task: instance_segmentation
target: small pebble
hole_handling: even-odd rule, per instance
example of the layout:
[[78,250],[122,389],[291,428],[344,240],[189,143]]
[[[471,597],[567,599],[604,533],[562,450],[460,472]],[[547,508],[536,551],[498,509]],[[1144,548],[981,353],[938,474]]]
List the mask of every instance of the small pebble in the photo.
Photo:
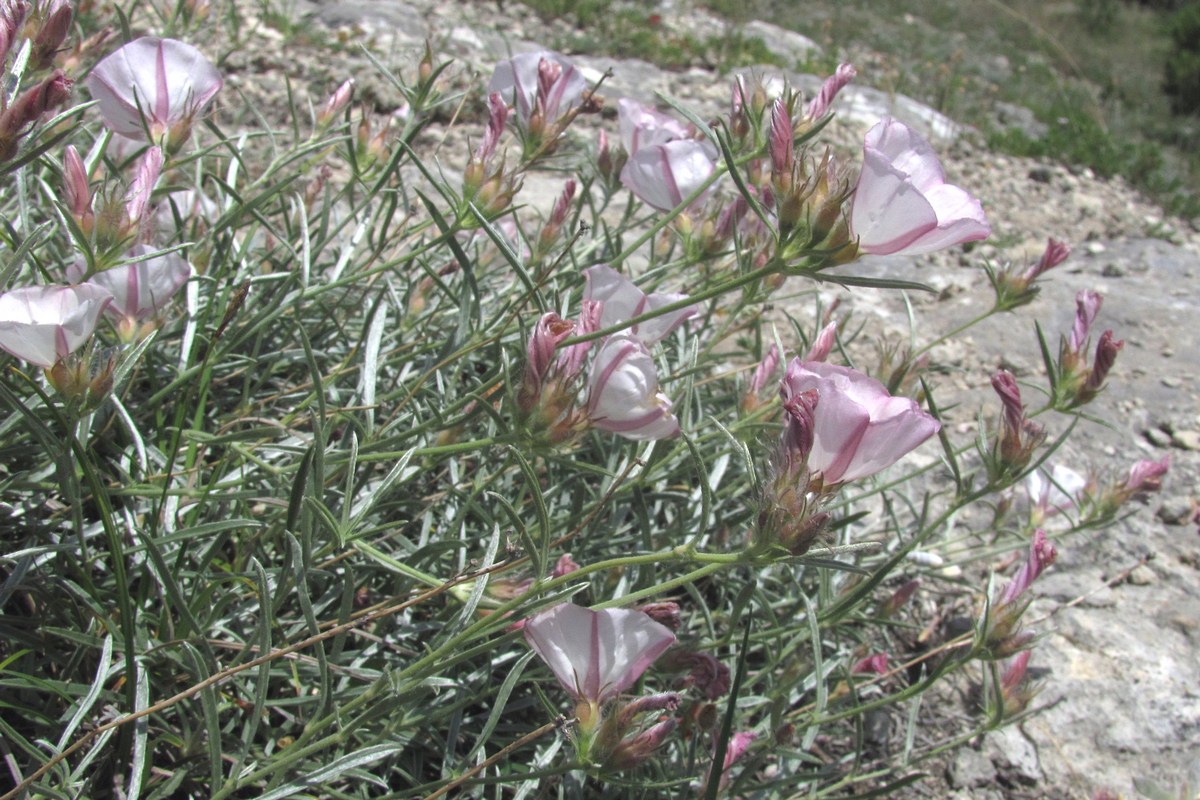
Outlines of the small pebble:
[[1192,430],[1180,430],[1173,433],[1171,437],[1172,444],[1177,447],[1185,450],[1196,451],[1200,450],[1200,431]]
[[1187,523],[1192,517],[1194,513],[1194,506],[1189,497],[1178,497],[1165,500],[1157,511],[1157,517],[1167,525],[1179,525]]
[[1142,586],[1148,585],[1156,581],[1157,577],[1153,570],[1143,563],[1134,568],[1130,573],[1128,578],[1128,582],[1133,585]]
[[1170,434],[1162,429],[1156,427],[1146,431],[1145,436],[1150,443],[1159,447],[1169,447],[1172,443],[1172,439]]

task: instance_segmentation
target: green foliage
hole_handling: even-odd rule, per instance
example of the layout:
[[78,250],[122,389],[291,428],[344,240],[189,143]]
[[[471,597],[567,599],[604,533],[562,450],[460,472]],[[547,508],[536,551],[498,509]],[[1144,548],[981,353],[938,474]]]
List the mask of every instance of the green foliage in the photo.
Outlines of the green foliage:
[[1200,113],[1200,2],[1193,2],[1175,13],[1168,21],[1167,27],[1172,43],[1172,49],[1166,60],[1164,89],[1170,99],[1172,111],[1179,115]]
[[[706,239],[732,193],[705,207],[654,213],[598,172],[575,127],[540,143],[507,135],[500,169],[513,187],[536,171],[576,177],[580,190],[555,228],[548,211],[464,188],[437,154],[447,131],[427,129],[464,103],[442,83],[446,65],[432,57],[402,75],[383,75],[409,102],[408,116],[389,129],[356,111],[312,120],[324,97],[289,96],[274,111],[227,91],[222,112],[202,121],[167,158],[143,237],[188,259],[196,275],[136,344],[107,323],[73,359],[98,399],[57,392],[43,371],[0,354],[0,708],[6,762],[34,796],[139,798],[515,796],[674,796],[722,770],[710,756],[727,748],[732,730],[757,732],[754,748],[728,774],[734,794],[777,796],[882,793],[915,779],[924,761],[1023,714],[999,683],[1001,646],[985,613],[971,632],[942,630],[936,620],[984,608],[979,561],[1027,548],[1032,518],[994,513],[1025,466],[987,477],[996,441],[985,424],[961,440],[947,423],[919,461],[839,487],[822,487],[814,474],[780,472],[782,414],[774,380],[750,393],[745,380],[777,340],[789,355],[806,352],[824,322],[816,288],[829,283],[920,291],[916,284],[841,273],[798,224],[784,232],[757,218],[722,242]],[[680,437],[637,443],[584,424],[553,440],[520,402],[531,331],[549,310],[578,311],[583,297],[582,269],[604,263],[619,267],[645,290],[686,291],[700,311],[656,346],[651,356],[682,425]],[[563,601],[607,607],[671,600],[682,608],[677,647],[628,692],[678,690],[680,730],[639,766],[612,771],[576,753],[570,701],[511,626]],[[132,169],[88,105],[22,129],[17,158],[0,166],[0,291],[59,282],[76,259],[98,260],[64,184],[63,146],[97,154],[84,181],[98,196],[122,197]],[[845,320],[834,352],[938,413],[937,365],[922,366],[948,334],[914,324],[907,343],[874,348]],[[737,142],[721,129],[722,171],[748,196],[749,162],[765,157],[762,118]],[[797,525],[797,516],[766,513],[770,493],[828,509],[805,530],[816,540],[787,550],[768,521]],[[818,180],[802,196],[834,211],[821,242],[844,238],[845,194]],[[981,686],[987,714],[936,701],[967,684]],[[896,664],[884,675],[851,674],[865,654],[890,652]],[[155,30],[158,10],[133,5],[131,27]],[[708,671],[734,670],[733,692],[701,684]],[[1063,514],[1062,534],[1108,520]],[[180,36],[204,40],[198,21],[173,17]],[[893,723],[891,738],[865,735],[880,719]],[[551,572],[568,553],[580,569]],[[1034,466],[1067,435],[1037,450]],[[26,86],[41,76],[9,75]]]

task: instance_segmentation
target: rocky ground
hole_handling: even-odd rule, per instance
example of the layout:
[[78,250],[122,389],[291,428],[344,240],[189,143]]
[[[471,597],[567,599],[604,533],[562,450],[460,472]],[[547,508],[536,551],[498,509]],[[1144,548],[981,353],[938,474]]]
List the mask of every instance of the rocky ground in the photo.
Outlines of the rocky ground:
[[[955,251],[916,259],[886,258],[863,261],[860,270],[924,281],[940,292],[912,300],[929,331],[946,330],[984,310],[992,298],[979,259],[1019,263],[1035,260],[1049,235],[1070,242],[1076,253],[1053,275],[1034,304],[942,346],[934,353],[963,404],[956,424],[969,433],[979,404],[991,393],[986,379],[1001,363],[1034,382],[1041,368],[1032,322],[1039,319],[1053,343],[1072,323],[1075,292],[1088,287],[1106,296],[1099,324],[1125,340],[1125,348],[1094,414],[1108,425],[1087,422],[1056,460],[1111,474],[1138,459],[1172,455],[1171,471],[1162,492],[1120,525],[1059,541],[1060,560],[1040,584],[1039,629],[1051,632],[1038,646],[1033,665],[1042,677],[1042,714],[951,756],[911,792],[918,796],[1091,798],[1101,788],[1135,798],[1134,780],[1144,777],[1175,791],[1200,764],[1200,541],[1194,521],[1200,460],[1200,328],[1194,322],[1200,303],[1200,233],[1169,217],[1118,180],[1108,181],[1056,164],[997,155],[980,147],[978,138],[920,103],[874,90],[866,69],[855,87],[843,94],[830,137],[846,154],[855,152],[867,127],[887,112],[934,136],[951,178],[981,197],[993,225],[994,237],[968,255]],[[358,45],[365,44],[389,67],[411,75],[427,37],[440,57],[457,59],[449,80],[459,87],[513,51],[534,49],[561,30],[512,3],[358,0],[300,1],[287,12],[295,28],[269,27],[248,8],[242,42],[224,59],[230,85],[267,114],[280,107],[284,78],[319,102],[340,80],[355,77],[359,96],[383,115],[401,106],[400,94],[366,59]],[[577,59],[596,74],[613,69],[604,94],[653,101],[655,91],[679,98],[704,116],[718,115],[728,101],[728,81],[702,69],[667,73],[645,62],[590,56]],[[876,335],[908,334],[908,314],[895,293],[829,290]],[[704,36],[725,24],[678,1],[661,7],[662,24]],[[753,33],[791,61],[812,42],[766,23],[754,23]],[[521,199],[533,208],[548,209],[563,179],[529,180]],[[451,167],[462,164],[466,140],[452,132],[435,154]],[[812,91],[816,76],[787,75],[792,84]]]

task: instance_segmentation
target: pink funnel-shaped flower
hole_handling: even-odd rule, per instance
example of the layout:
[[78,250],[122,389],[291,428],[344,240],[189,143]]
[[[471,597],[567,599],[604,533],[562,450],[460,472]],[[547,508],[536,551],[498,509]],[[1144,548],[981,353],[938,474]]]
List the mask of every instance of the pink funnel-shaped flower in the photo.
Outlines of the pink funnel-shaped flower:
[[16,289],[0,296],[0,347],[15,356],[40,367],[51,368],[60,360],[83,346],[93,333],[104,311],[112,301],[111,293],[101,287],[84,284],[77,286],[53,286]]
[[572,604],[562,604],[539,614],[527,622],[523,630],[527,642],[549,667],[564,689],[578,701],[599,705],[627,690],[641,675],[675,640],[674,633],[642,612],[628,609],[610,609],[595,611]]
[[657,373],[653,360],[645,346],[637,337],[627,334],[617,334],[606,338],[594,357],[588,379],[587,416],[595,427],[635,440],[654,440],[672,437],[679,432],[679,422],[671,412],[671,402],[659,389]]
[[804,362],[794,359],[789,366],[780,390],[785,404],[807,390],[817,390],[819,398],[814,414],[814,441],[808,456],[808,469],[821,472],[826,486],[869,476],[893,464],[939,430],[940,424],[908,398],[891,396],[880,382],[850,368],[818,362]]
[[623,145],[629,155],[634,155],[642,148],[666,143],[675,140],[685,139],[690,135],[687,126],[670,116],[647,107],[629,98],[622,98],[618,101],[619,129]]
[[118,135],[143,140],[147,127],[154,142],[166,135],[176,143],[185,137],[193,119],[212,99],[224,85],[219,72],[197,49],[181,41],[151,37],[143,37],[125,45],[101,61],[87,78],[86,85],[98,103],[101,116],[108,128]]
[[703,144],[693,140],[680,140],[647,147],[643,146],[627,162],[620,175],[620,181],[642,201],[659,210],[665,211],[675,209],[710,177],[715,169],[715,164]]
[[488,94],[499,93],[504,100],[513,103],[521,123],[527,123],[540,102],[543,119],[552,122],[579,103],[587,81],[569,60],[557,53],[546,51],[519,54],[496,66],[488,86]]
[[[133,263],[120,265],[97,273],[90,278],[89,284],[102,287],[112,295],[113,302],[106,312],[131,325],[156,315],[191,276],[191,268],[187,261],[176,253],[164,253]],[[156,248],[143,244],[134,247],[128,255],[132,258],[144,257],[154,252]],[[74,280],[82,277],[83,265],[77,264],[67,270],[68,278]]]
[[855,192],[850,217],[850,226],[863,252],[878,255],[927,253],[965,242],[983,239],[990,235],[990,227],[978,200],[959,187],[948,184],[937,156],[927,141],[903,123],[886,118],[868,132],[864,147],[864,161]]
[[[584,270],[586,285],[583,299],[603,304],[598,327],[605,328],[627,321],[643,314],[686,299],[687,295],[680,293],[654,293],[647,295],[631,281],[607,265],[599,265]],[[631,326],[629,332],[648,345],[660,340],[685,321],[699,312],[696,306],[689,306]]]

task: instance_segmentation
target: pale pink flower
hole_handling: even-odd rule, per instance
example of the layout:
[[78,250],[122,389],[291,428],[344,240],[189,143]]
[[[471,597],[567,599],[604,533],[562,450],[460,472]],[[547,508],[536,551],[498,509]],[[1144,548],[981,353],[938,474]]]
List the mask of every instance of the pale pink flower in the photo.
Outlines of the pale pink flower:
[[606,338],[594,356],[588,380],[587,416],[595,427],[635,440],[654,440],[672,437],[679,432],[679,422],[671,412],[671,401],[660,391],[655,363],[641,340],[630,334],[617,334]]
[[628,689],[641,675],[675,640],[674,633],[644,613],[628,609],[609,609],[595,611],[569,603],[556,606],[533,617],[523,628],[528,643],[549,667],[563,688],[579,702],[600,705]]
[[925,139],[901,122],[886,118],[868,132],[864,147],[864,161],[855,192],[850,217],[850,226],[863,252],[877,255],[926,253],[962,243],[986,238],[991,232],[980,202],[961,188],[948,184],[936,153]]
[[814,413],[814,440],[808,455],[808,469],[821,472],[825,486],[869,476],[893,464],[939,430],[940,424],[908,397],[892,397],[880,382],[850,368],[818,362],[805,362],[795,358],[789,366],[780,390],[785,404],[808,390],[816,390],[819,397]]
[[541,111],[543,120],[553,122],[561,115],[580,103],[582,94],[586,87],[585,79],[570,61],[559,54],[546,51],[519,54],[497,65],[488,86],[488,93],[499,93],[504,100],[512,103],[522,123],[527,123],[536,108]]
[[689,134],[687,126],[670,116],[645,106],[629,98],[622,98],[618,101],[619,129],[623,145],[628,154],[632,156],[642,148],[688,138]]
[[1065,466],[1056,463],[1048,473],[1043,469],[1034,470],[1026,478],[1026,490],[1033,505],[1044,515],[1050,515],[1069,509],[1077,503],[1088,484],[1088,478]]
[[[601,329],[625,322],[643,314],[686,299],[687,295],[680,293],[657,292],[648,295],[628,279],[607,265],[598,265],[584,270],[585,280],[584,300],[602,304],[599,325]],[[646,320],[629,328],[629,332],[648,345],[660,340],[689,318],[699,313],[698,308],[693,305]]]
[[[133,247],[128,257],[144,259],[97,272],[87,283],[103,288],[113,296],[113,303],[106,309],[109,315],[117,318],[118,329],[124,339],[132,339],[140,323],[156,315],[191,277],[192,269],[186,260],[175,252],[152,255],[156,248],[143,244]],[[68,279],[77,280],[82,277],[84,267],[78,263],[68,270]]]
[[77,286],[47,286],[16,289],[0,296],[0,347],[15,356],[37,366],[49,368],[84,345],[94,332],[102,314],[112,301],[112,295],[102,287],[85,284]]
[[714,161],[702,143],[692,140],[679,140],[642,148],[628,160],[621,173],[621,182],[641,200],[656,209],[665,211],[674,209],[706,182],[715,170]]
[[144,139],[148,128],[151,141],[158,142],[167,137],[169,143],[177,145],[185,138],[193,120],[223,87],[223,81],[215,66],[197,49],[181,41],[154,37],[142,37],[123,46],[97,64],[85,82],[98,104],[100,113],[107,127],[115,133],[129,138]]

